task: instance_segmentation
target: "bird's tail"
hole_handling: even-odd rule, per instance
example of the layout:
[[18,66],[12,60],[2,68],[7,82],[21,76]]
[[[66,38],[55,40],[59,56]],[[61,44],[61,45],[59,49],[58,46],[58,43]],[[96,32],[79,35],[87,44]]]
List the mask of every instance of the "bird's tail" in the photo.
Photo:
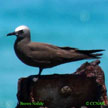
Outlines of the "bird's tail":
[[103,54],[99,52],[106,51],[103,49],[89,50],[80,50],[75,48],[65,47],[60,48],[66,51],[65,55],[64,52],[62,56],[63,60],[62,63],[70,62],[82,60],[87,59],[100,59]]
[[80,53],[88,56],[87,59],[91,58],[90,59],[92,58],[97,59],[102,58],[100,57],[104,54],[100,53],[96,53],[99,52],[104,51],[106,50],[100,49],[96,50],[78,50],[76,51]]

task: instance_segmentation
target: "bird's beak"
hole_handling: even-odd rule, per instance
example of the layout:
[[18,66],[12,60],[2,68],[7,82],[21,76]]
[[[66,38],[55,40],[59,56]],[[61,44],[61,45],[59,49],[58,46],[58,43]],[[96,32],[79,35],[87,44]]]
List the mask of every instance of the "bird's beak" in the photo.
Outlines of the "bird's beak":
[[8,33],[7,36],[16,35],[16,32],[11,32],[13,33]]

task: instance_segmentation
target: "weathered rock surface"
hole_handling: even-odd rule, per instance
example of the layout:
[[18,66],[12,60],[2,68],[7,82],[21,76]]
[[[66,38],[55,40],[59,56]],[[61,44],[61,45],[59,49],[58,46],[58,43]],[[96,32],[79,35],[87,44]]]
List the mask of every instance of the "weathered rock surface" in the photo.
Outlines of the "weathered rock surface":
[[[97,65],[101,62],[98,60],[95,61],[90,63],[87,62],[82,65],[75,73],[71,74],[66,74],[62,75],[58,74],[48,75],[42,75],[40,79],[35,82],[33,82],[33,78],[38,76],[30,76],[26,78],[20,78],[18,84],[18,94],[17,92],[18,103],[16,108],[81,108],[81,107],[82,106],[86,106],[82,108],[101,108],[101,105],[92,105],[97,103],[95,103],[94,102],[105,102],[103,103],[107,104],[107,99],[106,88],[105,84],[104,73],[101,68],[101,67]],[[107,107],[102,107],[105,108]],[[42,104],[43,102],[43,106]]]

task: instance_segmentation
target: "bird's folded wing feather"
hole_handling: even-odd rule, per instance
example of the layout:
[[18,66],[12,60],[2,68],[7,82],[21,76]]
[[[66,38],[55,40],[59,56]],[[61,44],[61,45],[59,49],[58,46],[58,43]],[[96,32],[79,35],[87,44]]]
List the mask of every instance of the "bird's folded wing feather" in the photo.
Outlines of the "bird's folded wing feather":
[[68,57],[70,58],[70,54],[72,54],[67,52],[70,52],[66,50],[71,50],[71,53],[73,51],[74,53],[76,49],[75,48],[65,47],[58,47],[53,45],[42,43],[34,43],[36,42],[32,43],[34,42],[30,43],[29,42],[28,47],[29,47],[31,51],[30,56],[34,58],[34,60],[43,60],[41,61],[45,60],[46,62],[46,60],[51,61],[56,61],[54,60],[58,61],[62,61],[64,57],[65,58],[69,58]]

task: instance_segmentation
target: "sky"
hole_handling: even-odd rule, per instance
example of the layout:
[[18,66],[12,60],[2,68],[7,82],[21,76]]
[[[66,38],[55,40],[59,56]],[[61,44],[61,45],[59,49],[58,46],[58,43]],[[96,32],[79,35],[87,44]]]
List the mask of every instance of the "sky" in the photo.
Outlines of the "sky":
[[[30,28],[32,41],[37,42],[42,42],[52,44],[59,46],[68,46],[77,48],[82,49],[103,49],[107,50],[103,52],[104,56],[103,54],[100,65],[104,71],[105,73],[105,82],[108,90],[108,70],[107,66],[108,54],[108,13],[108,1],[106,0],[81,0],[83,1],[77,0],[18,0],[20,1],[15,0],[11,0],[3,1],[4,0],[0,1],[1,6],[0,13],[0,61],[1,59],[0,66],[0,86],[2,86],[0,89],[0,108],[14,108],[16,105],[17,101],[16,97],[17,89],[17,85],[18,79],[22,77],[26,77],[30,75],[34,75],[38,74],[38,68],[31,67],[24,64],[16,57],[15,53],[13,48],[16,37],[9,37],[5,36],[10,32],[13,32],[17,26],[24,25],[28,26]],[[90,62],[93,60],[85,60],[81,61],[64,64],[53,68],[47,69],[44,70],[42,74],[46,75],[49,74],[60,73],[58,74],[72,73],[82,64],[86,61]]]

